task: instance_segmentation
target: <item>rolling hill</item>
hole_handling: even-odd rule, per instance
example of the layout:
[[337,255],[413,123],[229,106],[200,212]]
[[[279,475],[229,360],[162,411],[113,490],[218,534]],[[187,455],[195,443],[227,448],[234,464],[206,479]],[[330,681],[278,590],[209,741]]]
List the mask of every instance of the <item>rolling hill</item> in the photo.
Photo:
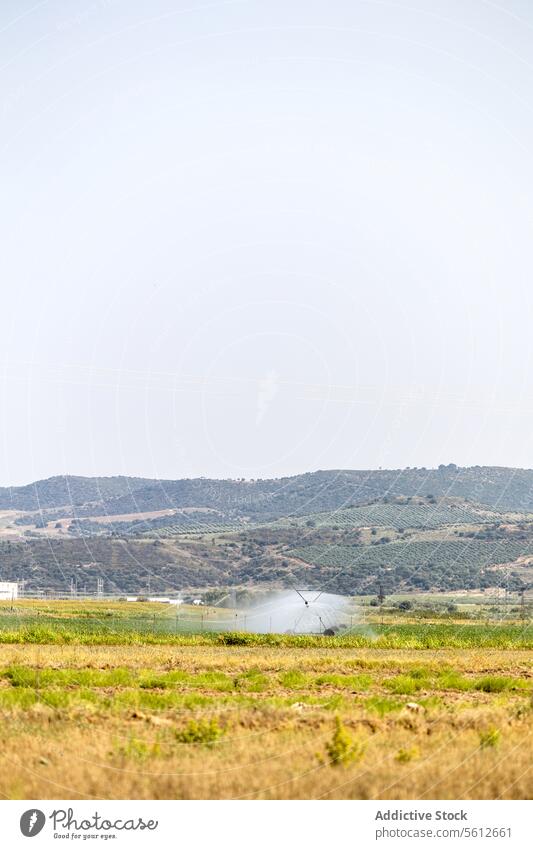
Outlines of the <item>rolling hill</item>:
[[191,480],[161,481],[124,477],[97,478],[55,477],[22,487],[0,488],[0,580],[22,580],[31,591],[65,591],[73,584],[92,593],[101,577],[108,592],[171,592],[203,587],[312,586],[348,593],[415,590],[455,590],[506,586],[515,590],[531,585],[533,574],[533,471],[492,467],[459,468],[450,465],[431,470],[322,471],[274,480]]
[[117,515],[158,510],[203,507],[219,510],[228,515],[243,516],[266,520],[295,515],[307,515],[365,503],[373,499],[398,496],[446,496],[460,498],[502,510],[526,512],[533,511],[533,470],[478,466],[463,468],[450,464],[436,469],[416,469],[345,471],[341,470],[319,471],[278,479],[245,481],[204,479],[158,480],[129,477],[96,477],[58,476],[19,487],[0,487],[0,509],[31,511],[40,510],[58,510],[66,515],[89,516],[103,514]]

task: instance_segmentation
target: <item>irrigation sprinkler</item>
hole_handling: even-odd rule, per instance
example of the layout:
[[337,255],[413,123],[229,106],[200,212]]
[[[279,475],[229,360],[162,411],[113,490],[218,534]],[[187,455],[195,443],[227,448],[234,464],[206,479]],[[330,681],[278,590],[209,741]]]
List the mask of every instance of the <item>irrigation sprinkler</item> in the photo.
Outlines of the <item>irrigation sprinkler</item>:
[[309,602],[302,594],[298,589],[294,588],[295,591],[302,599],[304,603],[304,605],[308,607],[309,606]]
[[[301,591],[293,586],[292,588],[294,591],[304,603],[304,608],[300,616],[297,616],[294,623],[294,632],[298,632],[298,627],[303,617],[312,612],[313,616],[318,620],[319,632],[323,634],[326,632],[330,636],[334,635],[337,629],[334,625],[325,621],[323,617],[324,607],[323,603],[319,604],[317,608],[313,609],[325,591],[322,589],[315,590],[312,597],[305,597],[311,593],[305,590]],[[330,619],[330,614],[326,607],[327,619]],[[352,616],[350,618],[351,624],[353,621]]]

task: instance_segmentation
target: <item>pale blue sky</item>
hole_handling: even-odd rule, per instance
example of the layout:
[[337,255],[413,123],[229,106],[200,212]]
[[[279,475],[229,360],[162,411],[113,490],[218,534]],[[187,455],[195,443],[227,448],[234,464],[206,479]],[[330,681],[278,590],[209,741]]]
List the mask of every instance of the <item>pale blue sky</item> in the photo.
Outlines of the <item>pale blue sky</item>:
[[107,0],[33,3],[2,2],[0,13],[0,164],[3,291],[0,344],[0,483],[20,483],[58,473],[241,477],[268,477],[321,468],[431,466],[443,462],[532,466],[532,417],[533,9],[529,2],[302,0],[221,3]]

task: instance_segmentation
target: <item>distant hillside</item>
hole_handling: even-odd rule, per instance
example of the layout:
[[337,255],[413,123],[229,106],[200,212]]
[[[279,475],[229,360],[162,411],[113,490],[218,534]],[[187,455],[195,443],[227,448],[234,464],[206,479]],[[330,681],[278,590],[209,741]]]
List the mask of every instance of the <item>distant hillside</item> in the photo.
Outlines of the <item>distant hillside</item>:
[[308,515],[361,505],[373,500],[393,496],[446,496],[457,497],[500,510],[533,511],[533,470],[480,466],[459,468],[451,464],[430,470],[419,469],[351,471],[320,471],[279,479],[251,481],[216,480],[207,479],[157,480],[124,477],[90,478],[71,476],[55,477],[20,487],[0,487],[0,509],[59,511],[63,515],[74,515],[82,518],[97,515],[114,515],[161,510],[204,507],[217,510],[230,519],[245,517],[253,521],[267,521],[283,517]]
[[202,479],[166,481],[121,477],[100,478],[56,477],[22,487],[0,489],[0,510],[17,509],[18,515],[0,516],[0,579],[24,581],[28,591],[68,591],[72,584],[93,593],[102,577],[107,592],[138,592],[149,587],[160,593],[197,587],[313,586],[350,594],[426,590],[452,590],[498,588],[517,592],[533,588],[533,471],[490,467],[458,468],[451,465],[434,470],[322,471],[275,480],[243,481]]
[[114,499],[127,496],[137,489],[158,483],[147,479],[121,476],[109,477],[56,476],[18,487],[0,487],[0,509],[32,511],[84,505],[92,503],[101,505]]
[[156,592],[163,594],[195,588],[239,587],[244,588],[298,586],[354,594],[377,594],[381,587],[387,594],[416,590],[443,591],[492,588],[514,592],[533,588],[533,515],[500,513],[467,506],[466,502],[432,498],[424,500],[405,497],[392,503],[389,499],[363,507],[255,525],[226,528],[196,525],[195,530],[171,517],[172,525],[160,525],[147,521],[110,523],[84,520],[41,528],[27,527],[18,535],[0,535],[0,574],[3,580],[24,581],[27,591],[68,591],[73,584],[82,592],[94,593],[101,578],[108,593]]

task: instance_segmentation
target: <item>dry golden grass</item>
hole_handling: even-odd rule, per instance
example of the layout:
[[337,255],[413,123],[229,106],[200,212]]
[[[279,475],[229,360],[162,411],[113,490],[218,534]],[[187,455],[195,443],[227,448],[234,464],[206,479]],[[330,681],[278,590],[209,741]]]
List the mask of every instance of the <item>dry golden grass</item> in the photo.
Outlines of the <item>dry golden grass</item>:
[[[532,657],[525,651],[422,651],[203,646],[83,646],[1,645],[0,650],[0,719],[3,742],[0,758],[0,794],[6,798],[416,798],[530,798],[533,756],[531,693]],[[330,762],[337,716],[354,756]]]

